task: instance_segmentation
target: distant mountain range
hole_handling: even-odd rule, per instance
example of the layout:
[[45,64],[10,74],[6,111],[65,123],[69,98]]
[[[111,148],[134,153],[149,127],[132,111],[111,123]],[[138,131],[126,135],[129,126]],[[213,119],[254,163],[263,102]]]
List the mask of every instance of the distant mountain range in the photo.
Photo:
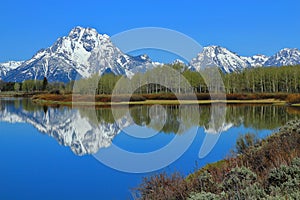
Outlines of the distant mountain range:
[[109,36],[99,34],[95,29],[89,28],[75,27],[67,36],[59,38],[52,46],[46,49],[42,49],[29,60],[19,63],[19,66],[10,66],[5,63],[0,64],[2,66],[9,66],[7,67],[2,67],[1,78],[5,81],[12,81],[21,82],[28,79],[43,79],[43,77],[47,77],[49,81],[58,81],[67,82],[71,80],[88,77],[96,73],[102,74],[108,72],[120,75],[125,75],[130,77],[137,72],[144,72],[155,64],[150,60],[148,56],[143,55],[135,57],[124,54],[116,47],[111,43]]
[[[51,82],[57,81],[66,82],[77,79],[88,77],[95,73],[102,74],[111,72],[117,75],[124,75],[131,78],[137,72],[144,72],[161,64],[160,63],[152,62],[150,58],[146,55],[137,56],[135,57],[125,54],[112,43],[109,36],[99,34],[95,29],[89,28],[75,27],[67,36],[59,38],[50,48],[43,49],[38,52],[30,59],[26,61],[12,61],[5,63],[0,63],[0,79],[7,81],[20,82],[30,79],[37,79],[42,80],[45,76]],[[190,69],[196,70],[200,70],[199,66],[206,65],[208,60],[210,65],[218,66],[223,72],[228,73],[239,71],[247,68],[265,66],[279,66],[300,64],[300,53],[299,49],[292,49],[286,48],[281,50],[273,56],[269,57],[264,55],[257,55],[250,57],[244,57],[230,51],[224,47],[216,46],[206,46],[190,63]]]
[[209,47],[204,47],[202,52],[198,54],[198,56],[191,61],[191,65],[194,66],[195,70],[201,70],[196,66],[201,66],[205,63],[207,66],[209,60],[210,65],[218,66],[223,72],[228,73],[240,71],[247,68],[267,66],[280,66],[295,65],[300,64],[300,50],[295,48],[291,49],[287,48],[284,48],[274,55],[270,57],[263,55],[257,55],[250,57],[244,57],[232,52],[227,49],[223,47],[217,46],[207,46]]

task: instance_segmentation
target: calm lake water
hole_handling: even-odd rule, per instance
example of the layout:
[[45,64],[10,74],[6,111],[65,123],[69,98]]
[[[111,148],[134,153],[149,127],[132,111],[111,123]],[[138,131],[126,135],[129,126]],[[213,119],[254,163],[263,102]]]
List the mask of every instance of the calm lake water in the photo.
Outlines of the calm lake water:
[[[300,110],[283,106],[261,105],[226,105],[224,122],[211,124],[211,106],[197,106],[193,105],[179,106],[138,106],[130,107],[129,111],[122,107],[112,110],[108,108],[84,108],[50,107],[34,105],[29,99],[19,99],[1,98],[0,103],[0,150],[1,154],[0,175],[0,199],[133,199],[134,195],[132,189],[140,184],[143,177],[149,176],[163,171],[169,173],[177,171],[185,175],[206,164],[217,161],[226,157],[234,147],[236,140],[240,134],[255,133],[261,138],[271,134],[288,121],[300,117]],[[113,163],[122,164],[126,163],[126,159],[115,154],[107,154],[115,147],[138,154],[157,151],[167,145],[175,138],[183,139],[191,132],[195,132],[195,137],[187,150],[177,160],[162,168],[153,172],[141,173],[127,173],[116,170],[99,161],[104,157]],[[199,151],[206,137],[215,137],[219,137],[213,149],[204,158],[199,158]],[[147,162],[137,163],[128,161],[126,165],[134,167],[138,165],[142,167],[159,164],[164,161],[158,159],[154,159]],[[199,109],[201,115],[194,114]]]

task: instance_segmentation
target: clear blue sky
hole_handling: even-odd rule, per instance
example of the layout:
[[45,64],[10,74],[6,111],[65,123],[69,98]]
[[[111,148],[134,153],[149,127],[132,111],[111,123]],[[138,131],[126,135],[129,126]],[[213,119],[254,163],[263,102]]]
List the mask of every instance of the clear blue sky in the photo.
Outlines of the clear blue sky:
[[66,35],[74,26],[94,27],[101,33],[112,35],[133,28],[152,26],[172,29],[183,33],[195,39],[203,46],[214,44],[223,46],[241,55],[247,56],[258,53],[270,55],[285,47],[293,47],[300,48],[300,2],[296,0],[265,1],[261,0],[249,1],[234,0],[207,1],[195,0],[175,1],[162,0],[118,1],[111,0],[101,1],[91,1],[87,0],[81,1],[37,1],[5,0],[1,2],[0,19],[0,62],[11,60],[22,60],[31,58],[39,49],[52,45],[58,37]]

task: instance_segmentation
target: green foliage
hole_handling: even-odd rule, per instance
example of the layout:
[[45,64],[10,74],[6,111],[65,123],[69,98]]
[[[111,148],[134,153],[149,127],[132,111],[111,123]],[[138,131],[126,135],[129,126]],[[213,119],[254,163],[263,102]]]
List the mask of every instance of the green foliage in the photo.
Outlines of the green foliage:
[[[214,85],[215,81],[210,77],[208,84],[204,80],[205,73],[201,72],[190,71],[182,65],[178,64],[166,65],[161,67],[157,67],[144,73],[137,73],[130,79],[120,76],[115,75],[111,73],[100,76],[96,74],[88,78],[76,81],[76,85],[78,89],[75,93],[86,94],[111,94],[117,82],[120,81],[117,94],[127,94],[128,89],[132,87],[138,88],[134,93],[143,94],[178,93],[191,93],[192,91],[198,93],[208,93],[210,89],[218,87]],[[246,69],[241,72],[226,74],[221,73],[227,94],[243,94],[284,93],[300,93],[300,65],[296,66],[269,67]],[[67,92],[71,92],[73,87],[74,80],[67,84],[59,84],[49,83],[45,77],[43,80],[28,80],[24,81],[25,85],[22,89],[24,91],[40,91],[57,89],[62,90]],[[14,91],[14,83],[5,83],[0,81],[0,90],[5,91]],[[229,95],[227,99],[254,99],[256,96],[243,95],[238,97]],[[300,96],[290,96],[287,100],[293,103],[299,103]],[[169,84],[169,89],[164,86],[165,82]],[[169,68],[174,69],[171,74]],[[159,82],[163,84],[156,84]]]
[[14,91],[19,92],[21,87],[22,86],[18,83],[15,83],[14,86]]
[[238,93],[247,92],[258,93],[256,92],[267,93],[265,92],[274,93],[282,92],[289,93],[299,93],[300,85],[300,65],[296,66],[272,67],[268,67],[249,69],[244,70],[240,73],[236,73],[226,74],[224,78],[224,82],[228,93]]
[[269,191],[271,195],[275,196],[284,195],[288,195],[292,193],[294,193],[294,191],[300,191],[300,159],[296,157],[292,162],[290,166],[287,166],[283,165],[270,171],[267,181],[267,182],[269,186]]
[[30,92],[34,91],[35,85],[35,81],[33,80],[27,80],[23,82],[22,85],[22,90],[26,92]]
[[[89,78],[78,81],[79,92],[84,94],[89,93],[93,93],[96,89],[98,94],[111,94],[117,82],[120,80],[119,91],[115,91],[119,94],[127,94],[130,88],[138,88],[134,93],[143,94],[177,93],[187,93],[193,91],[197,93],[208,93],[214,86],[215,80],[211,80],[207,84],[202,76],[206,74],[202,72],[201,73],[188,70],[181,65],[177,64],[172,65],[167,65],[150,70],[143,74],[137,73],[130,79],[112,74],[106,74],[101,77],[95,75]],[[256,93],[254,94],[271,93],[300,93],[300,66],[288,66],[286,67],[271,67],[247,69],[239,73],[221,74],[226,90],[227,94],[238,93],[243,94]],[[251,96],[247,95],[238,97],[228,96],[228,98],[247,99],[259,98],[256,96]],[[169,88],[159,84],[155,83],[169,83]],[[175,70],[175,72],[170,73],[169,67]],[[94,82],[97,78],[99,80],[98,84]],[[278,98],[275,96],[269,96],[269,98]],[[189,83],[187,86],[186,82]]]
[[243,167],[239,168],[234,168],[227,174],[226,174],[222,184],[223,191],[225,191],[227,195],[228,198],[233,199],[242,199],[240,198],[246,194],[243,193],[247,193],[245,191],[249,190],[248,187],[249,186],[253,184],[257,181],[257,177],[255,173],[253,173],[250,169]]
[[202,192],[200,193],[191,193],[191,195],[186,199],[189,200],[221,200],[221,197],[218,195],[208,192]]
[[4,82],[0,80],[0,90],[1,92],[6,91],[14,91],[14,87],[15,83],[11,82]]
[[42,85],[42,89],[43,91],[46,90],[46,89],[48,85],[48,81],[46,77],[44,77]]

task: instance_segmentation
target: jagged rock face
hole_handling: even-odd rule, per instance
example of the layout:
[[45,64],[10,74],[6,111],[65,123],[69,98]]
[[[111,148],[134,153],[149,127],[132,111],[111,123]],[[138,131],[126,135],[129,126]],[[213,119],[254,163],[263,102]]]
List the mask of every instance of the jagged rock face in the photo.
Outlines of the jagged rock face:
[[34,79],[42,80],[46,76],[50,82],[59,81],[66,82],[84,77],[85,78],[90,76],[93,74],[101,74],[108,70],[113,73],[119,75],[124,75],[130,77],[135,73],[140,72],[145,72],[147,69],[152,68],[154,63],[146,56],[142,56],[132,57],[121,52],[110,40],[109,36],[99,34],[95,29],[89,28],[75,27],[77,28],[72,29],[68,36],[59,38],[51,47],[41,50],[30,59],[21,64],[19,67],[8,72],[3,79],[6,81],[13,81],[22,82],[23,80]]
[[264,66],[282,66],[295,65],[300,64],[300,50],[295,48],[293,49],[285,48],[280,51],[273,56],[268,59],[265,63]]

